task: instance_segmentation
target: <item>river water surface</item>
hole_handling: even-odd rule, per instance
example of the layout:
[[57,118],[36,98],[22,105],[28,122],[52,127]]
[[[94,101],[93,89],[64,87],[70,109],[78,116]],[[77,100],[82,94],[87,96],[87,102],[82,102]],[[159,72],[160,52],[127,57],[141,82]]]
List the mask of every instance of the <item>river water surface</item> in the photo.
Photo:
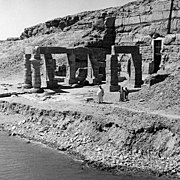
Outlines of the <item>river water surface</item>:
[[0,180],[154,180],[158,178],[137,178],[129,176],[116,176],[109,173],[100,171],[90,168],[82,168],[81,162],[74,161],[73,159],[66,155],[62,154],[57,151],[46,147],[40,144],[34,143],[29,144],[25,141],[18,138],[9,136],[4,132],[0,132]]

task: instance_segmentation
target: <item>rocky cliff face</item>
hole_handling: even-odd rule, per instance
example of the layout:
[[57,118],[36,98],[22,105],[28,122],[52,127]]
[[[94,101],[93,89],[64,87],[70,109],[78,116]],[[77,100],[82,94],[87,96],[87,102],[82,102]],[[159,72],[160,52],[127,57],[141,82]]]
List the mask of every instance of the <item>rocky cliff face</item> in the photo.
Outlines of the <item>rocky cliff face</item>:
[[[163,0],[146,0],[142,1],[138,1],[125,6],[119,8],[117,12],[115,25],[116,33],[116,39],[115,44],[137,44],[141,45],[141,50],[144,60],[150,60],[152,57],[152,50],[151,43],[153,37],[154,39],[157,35],[163,37],[167,34],[168,30],[167,28],[169,20],[170,11],[171,5],[171,1]],[[180,13],[180,1],[175,0],[173,6],[171,21],[171,26],[170,33],[180,33],[180,21],[179,17]]]
[[[92,11],[79,13],[75,15],[54,19],[25,29],[21,36],[21,41],[7,41],[0,44],[1,48],[0,53],[1,62],[0,63],[1,71],[12,60],[11,66],[17,56],[18,60],[15,64],[17,67],[17,63],[21,63],[21,67],[23,61],[22,56],[24,47],[29,46],[60,46],[69,47],[81,45],[86,47],[103,48],[110,50],[111,45],[115,44],[120,45],[139,45],[144,63],[152,60],[152,39],[158,36],[164,37],[167,33],[167,27],[169,18],[171,3],[169,0],[142,0],[138,1],[132,2],[124,6],[104,9],[102,10]],[[180,3],[178,0],[174,0],[171,22],[171,33],[180,34]],[[165,46],[172,51],[170,58],[170,61],[177,61],[179,49],[179,43],[177,43],[176,50],[172,47],[177,40],[170,38],[165,38],[165,40],[170,39],[170,45],[167,46],[167,41]],[[59,57],[55,57],[58,61],[64,61]],[[179,37],[177,34],[175,37]]]
[[[82,39],[74,43],[74,47],[75,46],[82,44],[89,47],[110,48],[110,46],[114,44],[129,45],[140,45],[144,60],[150,60],[152,57],[152,48],[150,47],[152,39],[155,35],[164,36],[167,34],[167,28],[169,20],[171,5],[171,1],[167,0],[141,0],[126,4],[125,6],[110,8],[102,10],[85,12],[77,14],[72,16],[68,16],[61,18],[54,19],[38,25],[31,27],[25,29],[21,35],[21,39],[29,38],[30,37],[59,32],[64,33],[68,31],[73,31],[71,32],[83,30],[88,32],[82,36]],[[173,4],[173,8],[171,20],[171,33],[180,33],[180,3],[178,0],[174,0]],[[67,39],[70,37],[66,37]]]
[[[46,23],[39,24],[35,26],[27,28],[24,31],[21,35],[21,39],[30,38],[30,37],[44,35],[54,33],[65,33],[70,31],[74,32],[75,31],[88,31],[82,37],[82,39],[77,42],[74,42],[74,46],[76,46],[82,44],[85,46],[91,47],[108,48],[113,44],[114,44],[115,38],[115,17],[109,17],[109,16],[105,10],[99,11],[101,10],[97,11],[85,12],[75,15],[71,16],[67,16],[63,18],[60,18],[45,22]],[[69,39],[68,35],[66,38]]]

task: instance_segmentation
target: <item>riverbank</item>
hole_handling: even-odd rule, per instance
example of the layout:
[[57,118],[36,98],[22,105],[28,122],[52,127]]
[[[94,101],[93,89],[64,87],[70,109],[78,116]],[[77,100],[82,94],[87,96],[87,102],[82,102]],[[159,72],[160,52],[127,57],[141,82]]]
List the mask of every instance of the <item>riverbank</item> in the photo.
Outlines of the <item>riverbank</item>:
[[[32,94],[15,96],[0,99],[0,111],[8,117],[15,117],[19,116],[16,121],[6,122],[2,123],[3,129],[9,131],[11,135],[15,135],[46,144],[58,150],[63,151],[80,158],[87,164],[103,170],[111,171],[117,174],[129,174],[139,176],[143,174],[147,174],[155,175],[163,179],[168,178],[180,178],[180,148],[179,137],[180,133],[179,124],[180,122],[178,116],[164,116],[140,110],[127,108],[127,104],[114,104],[108,101],[100,105],[96,103],[95,99],[87,97],[94,97],[96,88],[83,88],[79,90],[72,89],[71,94],[61,93],[57,94],[47,93],[43,95],[36,95]],[[75,91],[79,92],[78,96]],[[88,92],[84,93],[85,89]]]

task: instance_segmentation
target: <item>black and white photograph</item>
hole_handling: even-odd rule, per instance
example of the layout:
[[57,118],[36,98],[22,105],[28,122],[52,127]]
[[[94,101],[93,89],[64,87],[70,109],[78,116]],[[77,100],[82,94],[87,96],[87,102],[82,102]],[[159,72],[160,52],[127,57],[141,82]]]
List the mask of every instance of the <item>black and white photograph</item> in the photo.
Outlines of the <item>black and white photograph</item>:
[[180,180],[180,175],[180,0],[174,0],[0,0],[0,180]]

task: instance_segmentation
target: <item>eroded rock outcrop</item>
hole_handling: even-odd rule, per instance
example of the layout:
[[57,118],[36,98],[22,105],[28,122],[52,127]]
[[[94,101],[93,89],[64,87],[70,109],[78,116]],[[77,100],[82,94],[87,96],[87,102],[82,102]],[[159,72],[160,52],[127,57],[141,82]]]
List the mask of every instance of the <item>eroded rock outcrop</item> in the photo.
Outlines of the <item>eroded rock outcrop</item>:
[[[169,118],[157,115],[150,114],[143,112],[135,112],[120,108],[115,108],[112,113],[101,118],[91,114],[84,114],[83,112],[71,111],[60,111],[44,109],[39,109],[30,106],[17,103],[10,103],[6,101],[0,101],[0,112],[7,113],[15,113],[25,115],[25,119],[17,123],[5,124],[3,127],[12,135],[18,135],[27,139],[41,142],[59,150],[68,152],[79,156],[88,164],[99,168],[113,171],[118,174],[126,170],[132,174],[138,175],[138,172],[145,172],[154,173],[159,176],[166,175],[176,178],[180,178],[180,167],[179,163],[180,159],[179,142],[179,119]],[[116,119],[110,118],[116,115]]]
[[[168,32],[167,28],[169,21],[170,12],[171,6],[171,1],[167,0],[142,0],[138,1],[132,2],[123,6],[94,11],[85,12],[74,15],[61,18],[54,19],[38,25],[31,27],[25,29],[21,36],[22,39],[40,35],[44,34],[48,34],[56,32],[76,31],[81,30],[88,30],[87,34],[83,35],[82,39],[73,45],[76,46],[82,44],[88,47],[105,48],[110,48],[110,46],[114,44],[127,45],[140,45],[141,52],[144,60],[147,61],[152,59],[152,53],[151,42],[154,35],[165,36]],[[171,26],[170,33],[180,33],[180,21],[179,17],[180,13],[180,3],[178,0],[174,0],[173,4],[171,22]]]

